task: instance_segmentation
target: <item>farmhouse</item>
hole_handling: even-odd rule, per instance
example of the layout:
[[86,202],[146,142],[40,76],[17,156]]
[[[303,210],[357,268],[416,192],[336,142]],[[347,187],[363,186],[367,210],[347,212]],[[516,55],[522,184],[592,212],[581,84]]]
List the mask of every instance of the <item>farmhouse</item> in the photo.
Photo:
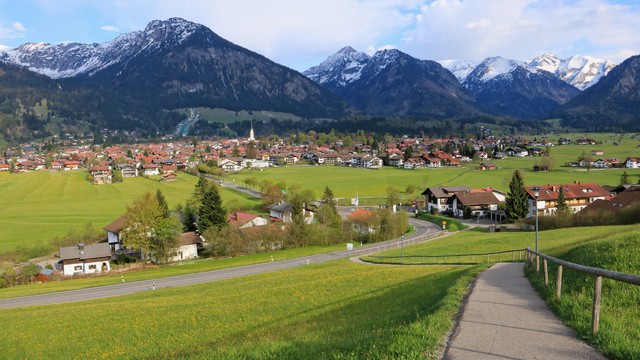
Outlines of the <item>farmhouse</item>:
[[496,211],[499,201],[497,197],[491,191],[481,192],[465,192],[455,193],[453,197],[453,211],[455,216],[460,217],[464,217],[465,208],[468,208],[471,212],[470,216],[477,217],[486,217],[489,211]]
[[640,186],[628,186],[626,189],[611,199],[597,200],[588,205],[579,212],[578,216],[598,216],[604,213],[615,213],[625,208],[640,204]]
[[585,183],[575,182],[571,184],[548,185],[538,186],[540,188],[537,200],[533,190],[534,186],[524,187],[529,196],[529,206],[528,217],[534,217],[536,210],[540,216],[549,215],[553,215],[557,210],[557,204],[561,186],[564,193],[565,203],[571,211],[575,213],[583,209],[590,204],[597,200],[605,200],[609,197],[609,192],[596,183]]
[[121,249],[122,245],[122,239],[120,234],[124,228],[124,225],[126,221],[126,217],[127,216],[123,215],[110,224],[103,228],[107,233],[107,243],[110,247],[110,248],[113,253],[117,253]]
[[365,209],[357,209],[347,216],[347,218],[351,223],[351,227],[354,232],[364,235],[372,234],[375,233],[374,225],[375,219],[375,214],[373,211]]
[[99,243],[91,245],[79,244],[77,246],[63,247],[59,249],[60,264],[62,265],[64,275],[69,276],[79,274],[89,274],[110,271],[110,260],[112,255],[110,247],[108,243]]
[[88,169],[90,176],[92,184],[108,184],[112,183],[112,174],[110,166],[95,166]]
[[425,200],[427,205],[427,211],[436,211],[438,212],[453,211],[453,196],[457,193],[469,192],[470,188],[463,186],[457,186],[459,187],[449,186],[445,187],[441,186],[436,186],[425,189],[421,194],[425,196]]
[[182,233],[179,237],[179,244],[177,249],[173,252],[171,257],[167,260],[170,262],[179,261],[189,259],[198,258],[198,247],[202,245],[203,242],[199,235],[195,232],[188,232]]
[[237,211],[233,211],[228,217],[228,224],[234,228],[241,229],[258,226],[263,226],[268,224],[268,220],[256,214],[249,213]]

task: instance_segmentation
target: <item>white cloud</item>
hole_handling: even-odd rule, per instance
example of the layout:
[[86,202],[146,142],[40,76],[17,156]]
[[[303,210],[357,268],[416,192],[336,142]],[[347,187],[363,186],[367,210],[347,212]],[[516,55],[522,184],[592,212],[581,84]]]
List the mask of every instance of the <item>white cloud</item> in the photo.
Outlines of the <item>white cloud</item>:
[[376,47],[372,45],[367,46],[364,52],[371,56],[372,55],[376,53],[377,51],[386,50],[396,49],[398,48],[394,45],[393,45],[387,44],[389,45],[385,45],[378,47]]
[[117,27],[110,25],[105,25],[100,28],[101,30],[109,32],[114,32],[118,33],[122,31]]
[[561,56],[584,54],[620,61],[631,54],[640,52],[640,39],[637,35],[640,28],[640,7],[636,5],[617,5],[608,0],[521,0],[499,1],[469,0],[437,0],[420,8],[421,21],[417,22],[415,27],[405,33],[407,51],[416,57],[430,59],[448,59],[455,58],[478,60],[497,55],[520,60],[527,60],[548,51],[554,52]]
[[7,26],[0,21],[0,39],[9,39],[24,38],[27,30],[20,22],[15,22],[11,25]]

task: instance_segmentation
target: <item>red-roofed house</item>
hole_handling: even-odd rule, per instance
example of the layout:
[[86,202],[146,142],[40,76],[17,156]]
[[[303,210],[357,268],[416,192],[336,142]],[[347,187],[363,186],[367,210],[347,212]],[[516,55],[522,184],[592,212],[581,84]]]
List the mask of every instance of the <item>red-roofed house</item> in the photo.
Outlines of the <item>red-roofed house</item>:
[[233,211],[228,217],[228,221],[229,225],[233,227],[238,229],[242,229],[257,226],[263,226],[268,224],[268,220],[258,215],[244,212],[237,211]]
[[366,235],[375,233],[375,229],[373,226],[375,219],[376,215],[374,211],[363,209],[357,209],[347,216],[348,220],[350,220],[352,225],[352,230],[357,233]]
[[539,216],[552,215],[557,211],[557,201],[559,196],[560,188],[563,187],[565,202],[569,209],[575,213],[581,210],[596,200],[606,200],[609,196],[609,192],[596,183],[584,183],[576,182],[572,184],[562,184],[537,186],[540,188],[537,202],[534,195],[533,186],[527,186],[525,189],[529,196],[529,208],[528,217],[533,217],[537,209]]

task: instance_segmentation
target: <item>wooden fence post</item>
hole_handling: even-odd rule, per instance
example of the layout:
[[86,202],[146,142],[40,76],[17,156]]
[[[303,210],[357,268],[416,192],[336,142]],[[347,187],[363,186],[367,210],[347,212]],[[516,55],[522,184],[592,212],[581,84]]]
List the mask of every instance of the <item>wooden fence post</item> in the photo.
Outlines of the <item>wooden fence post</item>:
[[543,263],[544,279],[544,284],[545,288],[548,288],[549,279],[548,278],[548,271],[547,260],[545,259],[543,259]]
[[562,280],[563,267],[562,265],[558,265],[557,275],[556,284],[556,299],[560,299],[561,296]]
[[539,255],[536,254],[536,271],[539,275],[540,269],[540,260],[539,262],[540,258]]
[[593,310],[592,323],[592,330],[593,334],[597,334],[599,330],[600,312],[601,299],[602,281],[602,277],[597,275],[595,279],[594,294]]

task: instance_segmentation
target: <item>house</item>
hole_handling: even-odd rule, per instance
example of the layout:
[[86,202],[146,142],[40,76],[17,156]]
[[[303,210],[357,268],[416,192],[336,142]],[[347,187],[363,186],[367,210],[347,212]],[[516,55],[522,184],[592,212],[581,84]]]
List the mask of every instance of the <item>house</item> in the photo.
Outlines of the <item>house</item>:
[[487,153],[483,151],[479,151],[475,154],[479,160],[487,160],[489,157]]
[[291,216],[292,204],[285,202],[280,202],[268,206],[270,213],[271,218],[276,221],[291,222]]
[[379,158],[376,156],[371,155],[367,155],[362,158],[361,159],[361,167],[363,167],[369,169],[378,169],[382,167],[383,165],[383,160]]
[[137,177],[138,175],[138,167],[133,164],[120,164],[116,167],[121,171],[122,177],[123,178],[130,178]]
[[54,274],[55,270],[51,269],[46,269],[47,268],[40,270],[40,271],[35,277],[35,281],[41,283],[42,283],[46,282],[49,278],[50,276]]
[[593,139],[587,138],[580,138],[575,141],[576,146],[577,145],[595,145],[596,143],[597,142]]
[[8,164],[0,164],[0,171],[7,171],[7,173],[10,169],[10,165]]
[[416,158],[410,158],[405,162],[404,163],[404,169],[418,169],[423,168],[425,167],[425,163],[423,159],[418,157]]
[[340,154],[334,153],[316,153],[312,158],[317,164],[322,165],[335,165],[340,164],[342,159],[341,158]]
[[374,224],[375,220],[375,214],[373,211],[365,209],[357,209],[347,216],[347,218],[351,223],[352,232],[353,231],[359,234],[365,235],[374,234],[375,232]]
[[441,186],[437,186],[433,187],[429,187],[420,194],[424,195],[427,206],[427,211],[436,211],[438,212],[453,211],[453,197],[455,193],[464,192],[468,192],[471,190],[467,187],[463,186],[456,187],[450,186],[445,187]]
[[488,162],[484,162],[480,164],[479,169],[479,170],[483,171],[490,170],[494,170],[496,169],[496,165],[494,163]]
[[389,166],[402,167],[404,163],[404,160],[402,155],[395,153],[388,155],[387,162]]
[[121,233],[124,227],[126,220],[126,215],[123,215],[110,224],[103,228],[107,233],[107,242],[110,247],[112,253],[116,254],[122,247],[122,240]]
[[596,200],[582,209],[577,215],[581,217],[588,216],[598,216],[602,214],[619,212],[621,209],[640,204],[640,186],[626,186],[624,191],[621,192],[611,199]]
[[226,172],[236,172],[242,170],[242,161],[245,159],[225,158],[227,159],[222,159],[218,162],[218,166],[224,170]]
[[177,176],[175,172],[166,172],[168,173],[163,173],[161,178],[160,181],[163,182],[171,182],[177,180]]
[[257,226],[263,226],[268,224],[268,220],[256,214],[249,213],[237,211],[234,210],[228,217],[228,224],[234,228],[241,229]]
[[112,183],[112,174],[110,166],[93,166],[88,169],[90,175],[91,183],[96,184],[108,184]]
[[523,149],[519,147],[510,147],[505,150],[508,156],[519,157],[525,157],[529,155],[529,152],[525,149]]
[[168,259],[169,262],[179,261],[189,259],[198,258],[198,247],[202,245],[203,242],[199,235],[195,232],[187,232],[183,233],[179,236],[179,243],[178,247],[171,255]]
[[525,189],[529,196],[529,209],[527,217],[534,217],[536,210],[540,216],[553,215],[557,210],[557,203],[561,186],[563,190],[565,202],[571,212],[577,213],[588,205],[597,200],[606,200],[609,196],[609,192],[594,182],[586,183],[575,182],[571,184],[545,185],[537,187],[540,187],[538,199],[535,198],[533,190],[534,186],[527,186]]
[[591,155],[596,156],[602,156],[604,155],[604,151],[602,150],[592,150],[591,153]]
[[636,158],[628,157],[625,161],[625,167],[627,168],[631,168],[635,169],[640,168],[640,158]]
[[486,217],[489,211],[494,211],[498,209],[499,199],[491,192],[487,191],[485,192],[461,192],[453,194],[453,210],[454,216],[463,217],[465,208],[470,208],[472,217]]
[[146,176],[160,175],[160,168],[158,165],[152,164],[145,164],[147,165],[142,165],[143,174]]
[[110,271],[111,249],[108,243],[99,243],[90,245],[86,245],[81,243],[76,246],[65,247],[59,248],[59,256],[64,275],[69,276],[81,274],[89,274]]

